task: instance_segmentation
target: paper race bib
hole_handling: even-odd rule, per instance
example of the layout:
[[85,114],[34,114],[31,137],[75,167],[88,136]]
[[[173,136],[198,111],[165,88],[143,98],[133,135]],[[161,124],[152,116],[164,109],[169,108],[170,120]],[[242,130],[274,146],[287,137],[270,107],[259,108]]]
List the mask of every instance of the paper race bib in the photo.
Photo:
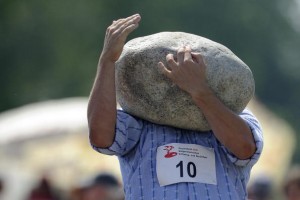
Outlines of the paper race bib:
[[157,163],[156,167],[157,175],[160,186],[164,186],[181,182],[197,182],[216,185],[217,183],[216,177],[215,156],[214,149],[206,147],[200,145],[192,144],[171,143],[169,144],[163,145],[157,148]]

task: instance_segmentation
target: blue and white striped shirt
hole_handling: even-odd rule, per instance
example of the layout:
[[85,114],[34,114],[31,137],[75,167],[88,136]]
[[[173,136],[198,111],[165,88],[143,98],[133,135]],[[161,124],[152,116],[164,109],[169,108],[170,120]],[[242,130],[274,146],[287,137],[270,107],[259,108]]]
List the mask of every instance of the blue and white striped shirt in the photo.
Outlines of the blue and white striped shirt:
[[[211,131],[201,132],[186,130],[155,124],[132,116],[124,112],[119,110],[117,116],[116,133],[114,143],[108,149],[103,149],[92,147],[98,152],[110,155],[117,155],[119,159],[126,199],[127,200],[218,200],[238,200],[247,199],[247,194],[246,185],[249,179],[251,168],[257,161],[261,153],[263,146],[263,142],[262,131],[258,122],[250,111],[244,110],[240,115],[248,124],[253,134],[256,144],[256,153],[249,159],[245,160],[241,160],[237,158],[232,154],[219,142]],[[215,161],[216,167],[217,185],[198,183],[184,182],[161,187],[158,182],[156,171],[156,152],[158,147],[170,143],[181,143],[196,144],[208,147],[213,148],[215,152]]]

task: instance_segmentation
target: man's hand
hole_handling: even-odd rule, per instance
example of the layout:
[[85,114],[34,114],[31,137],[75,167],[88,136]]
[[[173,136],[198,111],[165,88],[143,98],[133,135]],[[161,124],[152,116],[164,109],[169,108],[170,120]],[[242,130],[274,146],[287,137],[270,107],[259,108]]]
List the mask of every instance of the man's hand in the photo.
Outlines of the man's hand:
[[204,96],[207,95],[212,94],[212,92],[207,84],[205,72],[206,70],[206,66],[201,55],[202,54],[191,52],[191,49],[188,45],[187,47],[183,47],[178,50],[177,54],[177,58],[175,59],[173,54],[169,54],[166,56],[167,66],[166,66],[161,62],[159,62],[159,67],[164,74],[169,78],[183,90],[189,93],[193,98],[197,98],[198,95]]
[[139,14],[136,14],[131,16],[124,19],[120,19],[116,21],[113,21],[112,25],[111,25],[107,28],[105,37],[104,44],[101,56],[101,59],[103,59],[106,61],[113,62],[113,63],[117,61],[122,52],[124,45],[128,35],[135,29],[138,27],[138,22],[139,22],[141,18]]

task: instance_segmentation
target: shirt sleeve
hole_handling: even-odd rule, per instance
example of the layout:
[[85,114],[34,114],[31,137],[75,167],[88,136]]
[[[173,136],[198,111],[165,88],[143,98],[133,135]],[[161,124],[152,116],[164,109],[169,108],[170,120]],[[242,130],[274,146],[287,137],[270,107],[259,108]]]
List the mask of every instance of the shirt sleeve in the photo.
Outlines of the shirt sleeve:
[[248,159],[240,159],[238,158],[230,152],[224,147],[227,155],[230,160],[236,165],[240,166],[244,166],[248,165],[253,166],[258,160],[262,152],[263,146],[263,135],[261,127],[258,121],[252,113],[252,112],[247,109],[245,109],[239,116],[246,121],[246,122],[250,128],[253,135],[254,140],[256,145],[256,150],[254,154]]
[[113,144],[110,147],[106,148],[100,148],[93,145],[92,144],[93,149],[101,153],[109,155],[115,155],[120,156],[124,155],[134,148],[138,142],[139,141],[142,130],[142,121],[128,114],[121,110],[117,110],[117,116],[115,132],[115,136]]

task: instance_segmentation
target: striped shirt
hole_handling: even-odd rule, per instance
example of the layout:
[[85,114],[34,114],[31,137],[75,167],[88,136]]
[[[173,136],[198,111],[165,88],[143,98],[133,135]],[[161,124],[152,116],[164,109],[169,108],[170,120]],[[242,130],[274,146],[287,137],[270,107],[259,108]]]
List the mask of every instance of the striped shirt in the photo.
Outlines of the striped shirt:
[[[94,146],[92,147],[98,152],[110,155],[117,155],[119,159],[126,199],[127,200],[224,200],[240,200],[247,199],[247,193],[246,186],[249,179],[251,169],[258,159],[262,151],[263,143],[262,131],[257,120],[250,111],[246,109],[240,115],[248,124],[253,134],[256,145],[256,151],[251,158],[244,160],[240,160],[231,153],[217,140],[212,131],[201,132],[186,130],[176,128],[152,123],[132,116],[122,111],[118,110],[117,117],[116,133],[114,142],[109,148],[105,149],[98,148]],[[156,153],[158,147],[170,143],[177,143],[196,144],[208,147],[213,148],[215,153],[215,158],[217,185],[198,183],[185,182],[164,186],[159,185],[156,173]]]

